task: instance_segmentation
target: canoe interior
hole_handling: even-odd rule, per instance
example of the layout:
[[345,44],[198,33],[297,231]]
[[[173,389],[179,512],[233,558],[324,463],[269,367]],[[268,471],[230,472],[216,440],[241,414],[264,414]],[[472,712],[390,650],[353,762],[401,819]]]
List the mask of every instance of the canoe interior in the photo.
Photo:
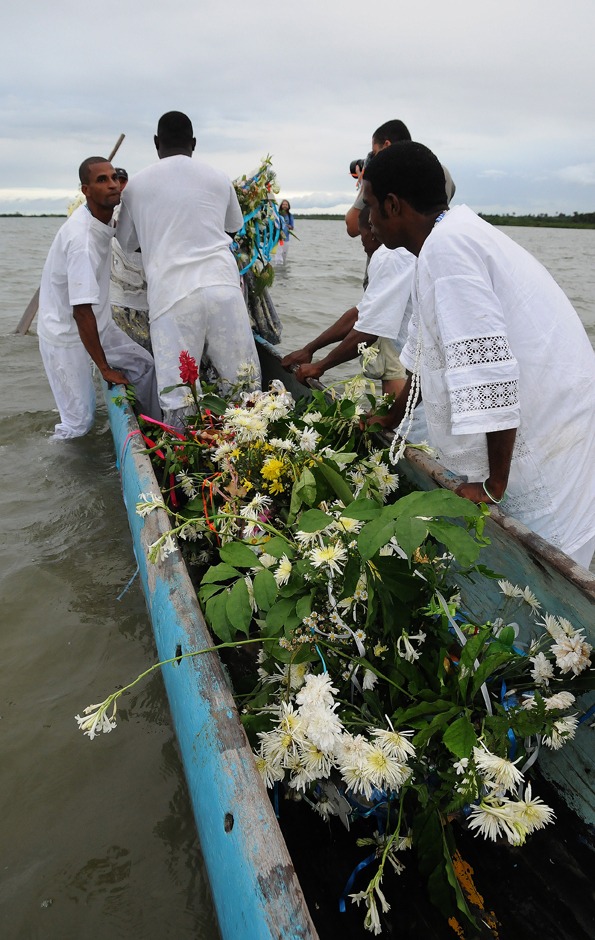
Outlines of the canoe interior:
[[[575,627],[584,629],[589,642],[595,647],[595,576],[514,519],[495,507],[484,531],[491,543],[482,552],[481,562],[501,576],[520,586],[530,585],[545,612],[568,618]],[[575,739],[558,752],[542,751],[540,766],[542,773],[562,791],[568,804],[588,823],[595,825],[595,732],[586,721],[579,727]],[[440,487],[455,489],[462,481],[432,458],[413,448],[408,448],[397,469],[423,491]],[[473,583],[465,578],[459,581],[464,608],[474,619],[484,621],[495,617],[502,600],[497,581],[483,578]],[[274,347],[256,337],[263,378],[263,388],[273,379],[281,379],[297,401],[300,396],[311,397],[311,389],[299,383],[293,373],[286,372],[281,366],[281,355]],[[516,618],[520,625],[519,641],[528,645],[536,634],[541,632],[528,614],[521,612]],[[595,692],[578,699],[577,705],[586,710],[595,702]]]

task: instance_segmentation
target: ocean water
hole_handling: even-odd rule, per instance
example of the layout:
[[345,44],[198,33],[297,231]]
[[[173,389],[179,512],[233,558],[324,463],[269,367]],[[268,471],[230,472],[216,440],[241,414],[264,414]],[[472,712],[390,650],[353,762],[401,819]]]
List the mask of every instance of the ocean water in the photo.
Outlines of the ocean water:
[[[1,505],[0,580],[2,620],[0,631],[0,814],[0,937],[16,940],[216,940],[218,932],[162,680],[158,674],[124,697],[118,731],[91,742],[78,731],[73,717],[88,704],[103,700],[116,686],[127,684],[155,660],[155,648],[141,590],[137,581],[117,600],[136,568],[106,413],[99,402],[95,427],[87,437],[71,443],[48,440],[57,417],[34,334],[23,337],[12,334],[39,281],[44,259],[62,219],[0,219],[0,439]],[[284,324],[283,352],[302,346],[361,298],[364,257],[359,241],[347,238],[342,222],[297,220],[286,269],[279,269],[272,294]],[[533,252],[555,276],[574,304],[595,344],[595,231],[508,228],[505,232]],[[345,365],[326,378],[340,380],[351,373]]]

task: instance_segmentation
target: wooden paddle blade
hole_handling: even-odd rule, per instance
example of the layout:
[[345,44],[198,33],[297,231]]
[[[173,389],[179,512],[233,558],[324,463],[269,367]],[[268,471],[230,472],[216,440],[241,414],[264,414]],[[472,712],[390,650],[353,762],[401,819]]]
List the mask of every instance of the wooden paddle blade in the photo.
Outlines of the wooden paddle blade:
[[24,313],[14,333],[19,333],[25,335],[28,331],[38,310],[39,302],[40,288],[38,288],[33,296]]

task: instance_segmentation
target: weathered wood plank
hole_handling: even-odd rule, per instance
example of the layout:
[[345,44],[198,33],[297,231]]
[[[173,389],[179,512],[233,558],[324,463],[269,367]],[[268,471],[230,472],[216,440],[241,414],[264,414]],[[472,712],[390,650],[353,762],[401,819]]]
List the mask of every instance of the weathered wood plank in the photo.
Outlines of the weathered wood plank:
[[40,288],[37,288],[22,317],[14,333],[18,333],[25,335],[28,331],[38,310],[39,302]]

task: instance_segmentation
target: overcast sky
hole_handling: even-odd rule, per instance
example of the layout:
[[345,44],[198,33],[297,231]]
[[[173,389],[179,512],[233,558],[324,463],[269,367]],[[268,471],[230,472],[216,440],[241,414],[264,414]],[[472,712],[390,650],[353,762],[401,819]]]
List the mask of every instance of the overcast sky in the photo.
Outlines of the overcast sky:
[[415,139],[427,144],[449,168],[458,187],[455,200],[489,212],[595,211],[594,0],[449,0],[377,0],[369,4],[347,0],[301,0],[297,2],[250,0],[126,0],[106,5],[70,0],[22,0],[3,7],[0,37],[0,211],[63,211],[69,193],[77,191],[77,166],[88,154],[107,154],[122,131],[127,136],[115,162],[134,173],[155,159],[152,138],[160,114],[171,109],[186,111],[194,122],[198,156],[235,176],[253,169],[267,152],[272,154],[282,191],[298,209],[345,207],[353,200],[354,184],[348,173],[350,160],[366,155],[373,130],[388,118],[402,118]]

